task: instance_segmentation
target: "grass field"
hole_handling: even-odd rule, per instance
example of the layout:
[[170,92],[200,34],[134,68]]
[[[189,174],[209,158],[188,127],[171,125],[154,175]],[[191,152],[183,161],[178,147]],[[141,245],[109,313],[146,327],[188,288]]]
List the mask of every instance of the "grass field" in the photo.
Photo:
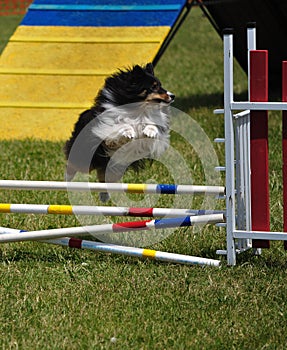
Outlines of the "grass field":
[[[41,243],[26,242],[0,245],[0,349],[183,349],[286,349],[287,337],[287,286],[287,256],[282,243],[272,243],[271,248],[258,257],[248,253],[238,257],[238,265],[233,268],[227,267],[223,257],[221,268],[180,266],[118,256],[62,248]],[[165,86],[177,95],[175,107],[185,112],[200,125],[211,140],[223,136],[223,117],[213,115],[213,108],[222,108],[223,87],[222,42],[198,8],[192,11],[156,68],[156,72]],[[62,180],[65,166],[61,142],[57,143],[33,140],[0,142],[0,173],[2,179]],[[203,230],[181,229],[151,248],[167,251],[216,258],[215,250],[225,248],[225,233],[223,229],[206,226]],[[282,190],[280,136],[280,115],[275,113],[270,116],[270,177],[272,230],[282,230]],[[79,224],[75,217],[9,214],[1,214],[1,226],[30,230],[74,226]],[[19,203],[70,204],[66,193],[0,191],[0,202]],[[194,183],[200,184],[204,183],[200,161],[192,149],[176,134],[172,134],[171,142],[188,164]],[[151,167],[138,175],[127,173],[124,178],[125,182],[171,182],[170,175],[162,165],[156,162]],[[246,94],[246,76],[236,64],[235,69],[235,95],[245,98]],[[155,206],[173,206],[173,200],[162,196]],[[222,146],[214,145],[218,158],[222,164],[224,157]],[[200,198],[192,204],[201,205]],[[133,195],[132,200],[144,200]],[[9,23],[6,18],[5,29]]]

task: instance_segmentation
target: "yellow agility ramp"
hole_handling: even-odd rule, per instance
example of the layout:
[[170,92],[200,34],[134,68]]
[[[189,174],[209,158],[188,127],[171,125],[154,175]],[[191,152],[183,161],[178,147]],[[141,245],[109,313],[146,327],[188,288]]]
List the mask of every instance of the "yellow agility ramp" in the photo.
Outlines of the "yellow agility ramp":
[[45,0],[37,0],[30,6],[26,15],[7,45],[0,58],[0,119],[2,128],[1,139],[18,139],[31,138],[47,140],[62,140],[68,138],[80,112],[91,106],[98,91],[102,86],[106,77],[120,68],[152,62],[163,44],[184,7],[185,1],[137,1],[130,5],[128,1],[115,1],[116,5],[111,2],[90,0],[80,1],[64,0]]

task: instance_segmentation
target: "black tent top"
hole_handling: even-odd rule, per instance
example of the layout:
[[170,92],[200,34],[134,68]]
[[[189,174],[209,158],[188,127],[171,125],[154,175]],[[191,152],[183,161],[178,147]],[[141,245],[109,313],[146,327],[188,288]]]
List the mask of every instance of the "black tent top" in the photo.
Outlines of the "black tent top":
[[256,22],[256,34],[257,49],[265,49],[269,51],[269,90],[272,94],[280,96],[279,91],[281,91],[282,81],[281,83],[282,61],[287,59],[287,45],[286,41],[287,35],[287,1],[277,0],[202,0],[198,3],[205,5],[201,7],[205,11],[216,30],[221,35],[224,28],[234,28],[234,55],[243,69],[247,72],[247,49],[246,28],[248,22]]

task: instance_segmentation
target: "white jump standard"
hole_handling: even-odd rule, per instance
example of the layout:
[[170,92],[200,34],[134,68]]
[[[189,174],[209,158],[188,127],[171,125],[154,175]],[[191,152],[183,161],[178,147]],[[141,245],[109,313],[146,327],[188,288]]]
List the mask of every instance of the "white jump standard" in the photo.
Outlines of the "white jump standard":
[[[227,261],[228,265],[236,265],[236,254],[251,248],[269,248],[269,240],[287,240],[287,234],[282,232],[270,232],[270,219],[268,177],[268,133],[267,110],[278,110],[287,111],[287,102],[267,102],[268,92],[267,88],[268,84],[268,52],[264,50],[255,50],[255,26],[248,29],[247,41],[248,45],[248,57],[249,101],[243,102],[235,102],[233,91],[233,37],[232,32],[227,30],[224,34],[224,108],[225,142],[226,198],[226,221]],[[283,88],[286,87],[287,73],[283,77]],[[284,201],[287,205],[287,191],[285,191]],[[239,110],[244,112],[233,114]],[[218,251],[219,254],[225,251]]]

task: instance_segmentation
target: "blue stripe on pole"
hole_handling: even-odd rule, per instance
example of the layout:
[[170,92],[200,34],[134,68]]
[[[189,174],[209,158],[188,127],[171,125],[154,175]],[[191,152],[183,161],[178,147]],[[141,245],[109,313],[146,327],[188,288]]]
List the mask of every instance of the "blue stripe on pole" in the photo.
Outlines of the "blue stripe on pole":
[[166,194],[176,194],[177,192],[177,185],[167,184],[158,184],[156,190],[157,193]]
[[186,217],[174,218],[160,219],[154,220],[154,225],[156,229],[162,229],[167,228],[178,227],[191,226],[191,224],[190,217],[188,216]]

